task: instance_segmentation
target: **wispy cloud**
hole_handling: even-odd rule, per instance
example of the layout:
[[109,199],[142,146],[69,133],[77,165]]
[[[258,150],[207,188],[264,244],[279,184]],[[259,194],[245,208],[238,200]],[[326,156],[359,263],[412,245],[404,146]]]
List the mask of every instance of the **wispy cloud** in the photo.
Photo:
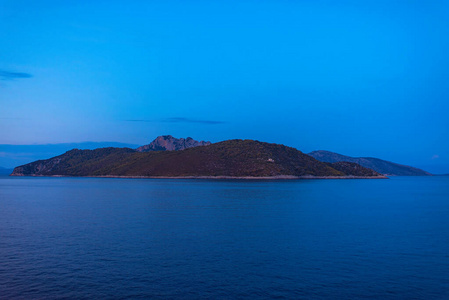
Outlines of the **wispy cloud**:
[[129,122],[156,122],[151,120],[137,119],[127,119],[129,120],[124,120],[122,121]]
[[32,76],[32,75],[28,73],[18,72],[12,72],[0,69],[0,80],[11,80],[25,78],[31,78]]
[[30,120],[30,118],[26,118],[14,117],[0,117],[1,120]]
[[162,120],[162,122],[177,123],[196,123],[213,125],[218,124],[222,124],[226,123],[222,121],[206,120],[203,120],[193,119],[181,117],[172,117],[174,118],[169,118]]
[[193,119],[181,117],[173,117],[171,118],[167,118],[159,120],[134,119],[125,120],[123,121],[132,122],[151,122],[172,123],[195,123],[207,125],[212,125],[223,124],[227,122],[212,120],[207,120]]

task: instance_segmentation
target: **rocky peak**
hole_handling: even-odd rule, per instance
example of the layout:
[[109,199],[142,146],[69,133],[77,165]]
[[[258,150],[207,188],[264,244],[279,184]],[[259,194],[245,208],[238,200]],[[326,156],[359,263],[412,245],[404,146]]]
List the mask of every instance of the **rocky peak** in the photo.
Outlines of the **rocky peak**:
[[165,136],[160,136],[153,140],[150,144],[142,146],[135,150],[139,152],[160,151],[168,151],[183,150],[189,148],[200,146],[206,146],[212,144],[209,142],[201,141],[197,141],[190,137],[185,138],[187,139],[182,138],[178,139],[170,135],[163,135]]

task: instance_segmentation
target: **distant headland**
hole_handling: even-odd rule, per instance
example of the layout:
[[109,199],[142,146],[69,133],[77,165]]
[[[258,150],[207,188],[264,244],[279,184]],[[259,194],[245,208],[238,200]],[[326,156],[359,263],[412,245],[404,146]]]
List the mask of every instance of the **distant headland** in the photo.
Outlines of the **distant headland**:
[[191,138],[179,139],[168,135],[157,137],[152,143],[134,149],[109,147],[90,150],[73,149],[63,154],[49,159],[37,161],[16,167],[10,176],[65,176],[151,178],[207,178],[276,179],[317,178],[387,178],[384,174],[354,161],[337,161],[329,162],[321,161],[294,148],[282,145],[250,140],[228,140],[216,143],[195,140]]
[[356,163],[367,168],[369,168],[375,171],[388,176],[431,176],[432,174],[423,170],[417,168],[388,161],[377,158],[369,157],[353,157],[347,156],[332,152],[323,150],[317,150],[307,154],[322,162],[327,162],[331,163],[344,161]]

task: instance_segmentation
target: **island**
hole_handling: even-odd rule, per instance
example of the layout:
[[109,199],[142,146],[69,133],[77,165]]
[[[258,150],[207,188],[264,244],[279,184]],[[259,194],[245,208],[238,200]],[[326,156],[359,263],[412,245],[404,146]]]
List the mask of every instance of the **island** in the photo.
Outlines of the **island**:
[[141,147],[136,149],[111,147],[88,150],[73,149],[61,155],[49,159],[36,161],[31,163],[16,167],[10,176],[76,176],[150,178],[233,178],[278,179],[311,178],[388,178],[373,170],[351,162],[340,162],[330,163],[322,162],[294,148],[283,145],[250,140],[228,140],[216,143],[204,142],[195,142],[188,138],[181,143],[176,140],[177,148],[166,142],[174,137],[169,136],[162,136],[153,141],[153,146]]

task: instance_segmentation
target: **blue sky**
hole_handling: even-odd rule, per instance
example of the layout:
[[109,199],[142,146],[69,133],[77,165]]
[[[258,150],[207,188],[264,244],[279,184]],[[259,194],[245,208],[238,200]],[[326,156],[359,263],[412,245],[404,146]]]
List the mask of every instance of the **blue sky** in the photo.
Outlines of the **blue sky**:
[[113,141],[134,144],[145,144],[162,134],[214,141],[236,138],[247,138],[290,145],[306,152],[323,149],[354,156],[372,156],[425,168],[432,172],[449,172],[448,114],[449,110],[449,2],[445,1],[40,1],[0,0],[0,140],[0,144],[39,144]]

